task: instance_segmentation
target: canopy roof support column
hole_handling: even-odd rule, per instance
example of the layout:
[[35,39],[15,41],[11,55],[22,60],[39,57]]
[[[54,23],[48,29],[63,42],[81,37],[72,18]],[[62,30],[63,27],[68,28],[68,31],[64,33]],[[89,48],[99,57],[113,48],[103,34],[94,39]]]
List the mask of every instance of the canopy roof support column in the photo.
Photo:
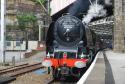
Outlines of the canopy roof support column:
[[123,0],[115,0],[115,19],[114,34],[114,51],[117,52],[125,52],[125,24],[124,26],[125,22],[125,8],[124,4],[125,6],[125,1]]
[[4,24],[5,20],[5,0],[1,0],[1,25],[0,29],[1,27],[0,32],[1,36],[0,49],[1,47],[0,51],[1,55],[0,53],[0,63],[1,61],[4,65],[5,61],[5,22]]

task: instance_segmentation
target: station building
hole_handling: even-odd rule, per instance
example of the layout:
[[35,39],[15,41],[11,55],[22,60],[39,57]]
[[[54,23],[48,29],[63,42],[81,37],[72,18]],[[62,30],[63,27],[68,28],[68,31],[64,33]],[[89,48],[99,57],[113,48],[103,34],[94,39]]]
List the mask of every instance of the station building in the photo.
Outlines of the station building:
[[[43,6],[39,5],[34,2],[30,0],[6,0],[6,17],[5,15],[6,19],[6,33],[7,31],[6,35],[7,45],[6,49],[9,50],[20,50],[19,46],[15,46],[19,44],[20,43],[16,41],[20,41],[21,38],[25,38],[23,43],[22,46],[22,50],[25,50],[25,39],[26,39],[24,35],[25,33],[20,30],[19,30],[18,26],[18,22],[17,15],[22,14],[26,14],[26,13],[30,14],[30,13],[35,15],[41,24],[40,24],[37,22],[36,21],[36,25],[34,29],[37,31],[39,31],[38,25],[40,25],[42,26],[40,32],[41,30],[41,41],[44,41],[46,36],[45,31],[47,31],[49,23],[51,22],[50,16],[47,13],[47,9]],[[30,42],[35,44],[35,47],[32,47],[32,49],[35,49],[39,43],[38,41],[38,37],[35,37],[33,32],[34,31],[29,29],[33,29],[33,28],[32,24],[31,26],[28,26],[29,31],[30,35],[28,37],[29,42],[30,40],[29,45],[30,43]],[[30,27],[32,28],[29,28]]]

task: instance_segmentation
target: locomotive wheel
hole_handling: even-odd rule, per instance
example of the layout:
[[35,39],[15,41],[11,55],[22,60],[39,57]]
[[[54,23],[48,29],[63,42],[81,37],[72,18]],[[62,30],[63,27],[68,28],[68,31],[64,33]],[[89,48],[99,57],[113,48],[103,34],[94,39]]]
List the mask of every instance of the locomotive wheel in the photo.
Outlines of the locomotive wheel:
[[54,79],[60,79],[61,78],[61,74],[60,73],[57,69],[53,69],[52,74]]
[[92,62],[94,53],[93,52],[91,49],[89,52],[89,57],[88,55],[89,61],[87,64],[90,64]]
[[79,69],[75,67],[74,66],[71,70],[71,75],[75,77],[79,78],[83,75],[84,71],[84,68],[80,69]]
[[93,56],[93,52],[94,51],[90,50],[90,62],[92,62]]

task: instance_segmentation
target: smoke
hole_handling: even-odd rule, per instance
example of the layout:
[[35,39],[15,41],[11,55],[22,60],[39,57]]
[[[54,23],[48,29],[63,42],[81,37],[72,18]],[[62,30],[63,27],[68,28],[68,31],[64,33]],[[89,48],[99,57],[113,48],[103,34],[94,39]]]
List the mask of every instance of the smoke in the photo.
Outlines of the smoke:
[[[106,17],[104,16],[112,14],[113,10],[112,12],[112,8],[113,4],[112,6],[114,0],[97,0],[98,2],[97,3],[99,4],[96,4],[96,0],[76,0],[74,4],[70,7],[68,11],[69,13],[70,14],[76,16],[81,13],[86,13],[87,11],[87,15],[86,15],[84,19],[83,17],[83,22],[85,23],[89,23],[93,18],[98,17]],[[93,3],[92,5],[90,2],[90,1]]]
[[112,5],[113,0],[105,0],[105,4],[108,5]]
[[[90,3],[89,0],[76,0],[74,4],[69,8],[68,13],[72,15],[76,16],[80,13],[83,12],[87,12],[87,11],[89,8]],[[92,2],[94,1],[96,0],[92,0]]]
[[89,23],[93,18],[98,17],[102,17],[106,16],[107,11],[108,10],[104,9],[104,6],[100,4],[92,3],[94,4],[90,5],[87,15],[83,18],[82,22],[85,23]]

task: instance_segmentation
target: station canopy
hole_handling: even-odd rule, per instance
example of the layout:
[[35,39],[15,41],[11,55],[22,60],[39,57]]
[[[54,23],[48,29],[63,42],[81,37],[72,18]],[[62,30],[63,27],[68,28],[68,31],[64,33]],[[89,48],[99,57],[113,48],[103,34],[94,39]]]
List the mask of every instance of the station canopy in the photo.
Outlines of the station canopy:
[[112,39],[113,32],[114,22],[114,16],[110,16],[102,19],[100,19],[96,21],[94,21],[88,24],[89,28],[90,28],[98,35],[103,39]]

